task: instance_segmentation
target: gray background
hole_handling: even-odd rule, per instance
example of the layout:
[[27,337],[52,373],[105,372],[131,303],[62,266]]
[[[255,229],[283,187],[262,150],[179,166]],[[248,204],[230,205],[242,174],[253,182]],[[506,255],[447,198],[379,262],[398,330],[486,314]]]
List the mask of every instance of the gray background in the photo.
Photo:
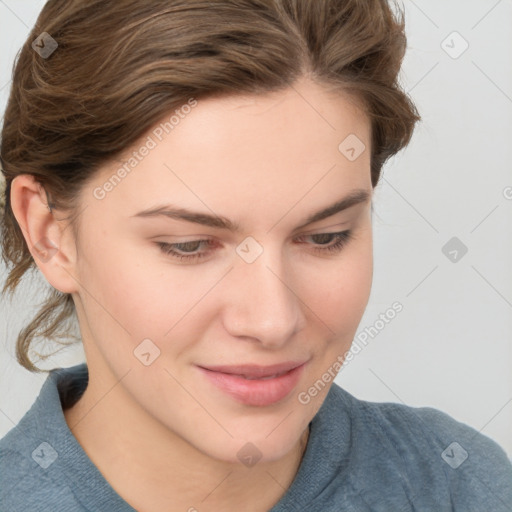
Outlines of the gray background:
[[[368,400],[402,402],[408,405],[436,407],[499,442],[512,457],[512,169],[512,0],[404,0],[409,44],[401,78],[423,118],[409,147],[387,163],[374,200],[375,272],[371,298],[358,332],[377,325],[377,332],[338,376],[335,381],[357,397]],[[26,282],[12,303],[2,300],[0,322],[0,437],[15,425],[32,404],[46,376],[22,370],[13,357],[17,331],[30,317],[34,306],[42,299],[43,281],[36,273],[33,280]],[[0,113],[5,109],[13,60],[45,2],[20,0],[0,0]],[[69,366],[85,360],[80,345],[46,361],[41,367]],[[404,310],[382,328],[376,322],[398,300]],[[441,249],[456,236],[459,253],[446,256]],[[469,250],[461,257],[461,243]],[[464,54],[464,39],[469,45]]]

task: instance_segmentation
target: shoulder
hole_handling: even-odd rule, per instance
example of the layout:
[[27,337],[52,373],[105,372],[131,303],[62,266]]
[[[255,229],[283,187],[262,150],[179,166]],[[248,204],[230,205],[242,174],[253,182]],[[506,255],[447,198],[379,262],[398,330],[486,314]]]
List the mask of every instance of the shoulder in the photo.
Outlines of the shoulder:
[[24,512],[28,510],[64,512],[85,512],[89,510],[99,510],[135,512],[133,508],[120,497],[89,458],[70,430],[65,419],[63,405],[69,405],[75,402],[87,385],[87,369],[84,363],[73,367],[52,371],[44,383],[36,400],[14,428],[9,431],[0,441],[0,497],[1,509],[11,512]]
[[40,442],[35,443],[33,437],[25,436],[19,425],[9,431],[5,437],[0,440],[0,503],[10,512],[23,512],[27,510],[55,510],[55,503],[59,504],[59,510],[72,510],[77,511],[85,510],[73,494],[64,476],[55,471],[47,471],[48,467],[58,455],[48,443]]
[[68,510],[79,511],[84,510],[73,491],[73,486],[66,471],[62,470],[62,462],[67,456],[66,432],[56,382],[55,375],[46,379],[35,401],[19,422],[0,439],[0,503],[10,512],[30,510]]
[[352,438],[357,440],[354,444],[354,450],[372,458],[382,468],[392,469],[403,481],[403,486],[417,489],[411,492],[430,492],[424,489],[426,483],[438,483],[440,493],[445,492],[454,505],[458,505],[457,510],[483,510],[512,511],[512,465],[505,452],[497,443],[470,426],[456,420],[442,411],[429,407],[412,407],[397,403],[380,403],[361,400],[334,384],[333,391],[338,415],[349,414],[350,418]]
[[[348,410],[353,427],[359,426],[366,437],[378,438],[383,443],[385,438],[395,447],[403,445],[411,450],[430,455],[437,452],[442,460],[450,459],[452,449],[457,461],[446,461],[448,466],[463,465],[464,461],[478,457],[482,459],[482,463],[488,461],[506,470],[512,470],[511,465],[504,450],[494,441],[467,424],[458,421],[446,413],[431,407],[414,407],[392,402],[374,402],[358,399],[337,385],[333,385],[334,396],[338,404],[338,414],[345,414]],[[457,443],[460,447],[455,446],[449,447],[453,443]],[[466,458],[462,450],[467,452]],[[448,453],[443,452],[448,448]]]

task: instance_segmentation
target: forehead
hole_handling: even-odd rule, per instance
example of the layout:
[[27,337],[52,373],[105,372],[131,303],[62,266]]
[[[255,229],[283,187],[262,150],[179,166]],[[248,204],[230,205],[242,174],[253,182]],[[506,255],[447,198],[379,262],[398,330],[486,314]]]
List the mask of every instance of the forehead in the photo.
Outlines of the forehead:
[[[99,173],[94,185],[103,183],[131,159],[135,165],[105,198],[104,202],[134,205],[131,212],[152,206],[148,201],[158,203],[183,201],[183,206],[222,212],[242,206],[254,210],[271,208],[274,215],[278,213],[279,205],[288,207],[306,197],[310,203],[323,205],[353,189],[370,188],[370,122],[356,99],[340,92],[329,91],[312,82],[300,82],[285,90],[263,95],[243,95],[198,99],[195,107],[184,110],[177,124],[168,123],[174,113],[167,113],[131,148]],[[349,159],[343,151],[345,140],[360,142],[358,159]],[[151,146],[143,158],[133,156],[145,146]]]
[[[262,156],[276,147],[299,154],[300,146],[296,143],[287,146],[288,141],[296,142],[301,140],[312,141],[303,149],[311,154],[314,139],[325,139],[328,146],[351,133],[369,143],[370,123],[361,99],[337,87],[321,84],[302,78],[289,88],[264,94],[253,94],[221,95],[197,99],[191,98],[195,104],[192,108],[186,103],[172,112],[165,112],[145,134],[117,160],[119,162],[129,157],[133,149],[141,146],[148,135],[152,137],[160,148],[157,152],[163,152],[163,145],[176,150],[178,146],[199,147],[204,151],[220,153],[231,145],[231,150],[226,157],[238,149],[250,157],[251,148],[257,148],[258,154]],[[201,156],[191,153],[187,157]]]
[[[368,118],[362,107],[362,102],[353,96],[338,90],[329,89],[309,81],[301,81],[286,90],[273,92],[265,95],[242,95],[200,99],[197,106],[189,113],[176,129],[175,144],[190,144],[194,147],[200,147],[221,157],[223,152],[228,157],[235,152],[239,152],[241,156],[263,158],[267,155],[289,152],[299,156],[311,155],[327,147],[338,151],[338,143],[349,134],[356,134],[362,140],[368,141],[370,126]],[[157,128],[163,123],[155,123]]]

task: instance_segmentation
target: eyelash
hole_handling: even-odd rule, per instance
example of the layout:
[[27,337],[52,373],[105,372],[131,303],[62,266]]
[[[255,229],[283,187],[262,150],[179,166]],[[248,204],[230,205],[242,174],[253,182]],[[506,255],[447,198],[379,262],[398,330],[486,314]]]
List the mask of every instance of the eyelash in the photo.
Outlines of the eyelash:
[[[298,238],[321,236],[332,236],[337,242],[331,245],[320,244],[320,248],[315,248],[315,250],[321,253],[326,253],[330,254],[339,253],[352,238],[352,230],[346,230],[346,231],[334,233],[319,233],[308,235],[304,235]],[[196,240],[172,244],[164,242],[156,242],[162,251],[165,254],[181,260],[194,261],[208,256],[211,251],[205,251],[201,253],[189,254],[182,254],[176,251],[175,252],[175,247],[190,244],[196,244],[199,242],[207,242],[211,241],[207,239],[205,240]]]

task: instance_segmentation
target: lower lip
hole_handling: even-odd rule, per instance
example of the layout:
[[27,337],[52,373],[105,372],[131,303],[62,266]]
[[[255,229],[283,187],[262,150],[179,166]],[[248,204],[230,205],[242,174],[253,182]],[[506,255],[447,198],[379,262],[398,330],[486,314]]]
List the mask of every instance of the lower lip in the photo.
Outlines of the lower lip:
[[273,404],[285,398],[296,386],[302,374],[305,363],[300,366],[280,376],[270,379],[265,380],[257,379],[249,380],[237,375],[217,372],[198,367],[209,380],[220,389],[243,404],[254,406],[265,406]]

